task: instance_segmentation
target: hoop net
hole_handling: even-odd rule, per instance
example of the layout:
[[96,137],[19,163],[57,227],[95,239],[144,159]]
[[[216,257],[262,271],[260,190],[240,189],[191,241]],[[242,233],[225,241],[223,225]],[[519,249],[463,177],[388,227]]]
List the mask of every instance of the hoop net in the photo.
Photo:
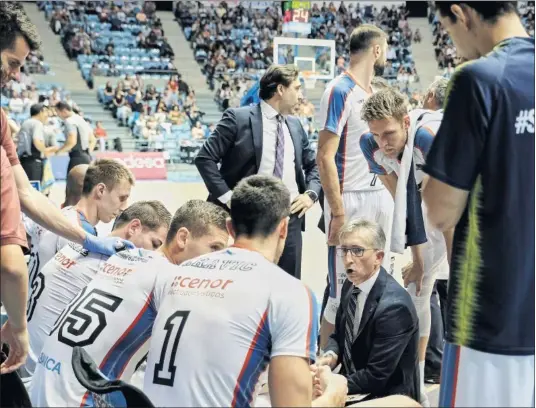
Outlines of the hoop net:
[[304,85],[306,89],[314,89],[316,84],[316,79],[317,78],[313,77],[314,72],[310,71],[302,71],[302,77],[304,81]]

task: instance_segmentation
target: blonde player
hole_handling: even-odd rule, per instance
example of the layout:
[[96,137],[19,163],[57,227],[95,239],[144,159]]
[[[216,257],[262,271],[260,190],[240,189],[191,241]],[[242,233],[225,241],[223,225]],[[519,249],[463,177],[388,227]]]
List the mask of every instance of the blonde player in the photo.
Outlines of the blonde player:
[[[110,257],[85,251],[80,244],[70,243],[60,250],[41,270],[42,280],[42,289],[38,294],[27,313],[30,350],[25,366],[25,370],[29,376],[33,375],[37,361],[45,340],[57,319],[67,306],[94,277],[101,264]],[[154,251],[159,248],[165,240],[171,219],[171,214],[160,201],[140,201],[129,206],[116,220],[110,235],[131,241],[136,247]]]
[[[118,215],[126,208],[131,189],[134,184],[134,177],[127,167],[115,160],[109,159],[100,159],[91,164],[86,171],[81,199],[75,206],[62,208],[62,212],[71,223],[80,225],[88,234],[97,235],[95,227],[99,221],[109,222]],[[33,293],[39,289],[39,284],[36,280],[40,270],[59,250],[69,242],[67,239],[63,238],[51,231],[43,231],[38,246],[34,247],[31,257],[31,267],[29,271],[30,279],[30,300]]]
[[[350,66],[348,71],[335,78],[328,86],[321,100],[321,128],[319,140],[317,159],[321,180],[325,196],[324,212],[328,246],[329,297],[322,322],[321,337],[321,347],[325,347],[329,335],[333,332],[336,313],[339,305],[341,289],[346,276],[342,260],[336,256],[335,247],[338,243],[338,233],[345,221],[357,217],[365,217],[379,223],[389,237],[393,207],[393,200],[377,176],[369,174],[367,163],[359,145],[359,141],[362,135],[368,132],[368,126],[360,117],[361,106],[372,93],[371,82],[374,76],[382,71],[386,63],[387,35],[380,29],[371,25],[361,25],[353,31],[350,37]],[[389,271],[389,248],[385,248],[385,267]]]
[[[400,161],[408,143],[413,141],[413,149],[412,156],[415,167],[415,181],[419,187],[426,182],[425,175],[421,170],[436,133],[440,126],[443,114],[439,111],[416,109],[408,113],[408,102],[406,97],[393,88],[378,91],[366,101],[362,109],[362,118],[369,124],[370,132],[361,138],[360,144],[370,167],[370,172],[379,176],[395,199],[401,165]],[[426,224],[426,206],[422,205],[424,226],[427,242],[420,245],[412,246],[413,263],[403,271],[403,278],[414,303],[419,321],[419,357],[421,392],[421,405],[429,406],[424,387],[424,370],[426,351],[431,325],[430,300],[437,274],[448,274],[448,263],[446,239],[442,232]]]
[[[89,392],[77,381],[71,364],[72,348],[76,346],[83,347],[96,362],[104,376],[129,381],[138,363],[147,352],[149,338],[156,313],[154,290],[157,275],[166,273],[171,266],[208,252],[220,250],[227,245],[226,212],[216,205],[198,200],[192,200],[181,206],[172,219],[165,243],[157,252],[138,249],[119,253],[100,265],[94,279],[74,298],[57,320],[39,355],[30,390],[31,401],[34,406],[92,406],[101,404],[100,397]],[[109,395],[105,405],[114,406],[126,406],[122,395],[115,393]]]

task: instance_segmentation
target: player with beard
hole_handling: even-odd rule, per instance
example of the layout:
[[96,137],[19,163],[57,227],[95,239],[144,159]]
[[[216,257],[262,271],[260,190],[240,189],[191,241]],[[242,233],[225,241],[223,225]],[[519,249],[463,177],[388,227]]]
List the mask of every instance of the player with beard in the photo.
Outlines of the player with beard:
[[[348,70],[330,82],[323,95],[320,108],[321,116],[321,128],[319,138],[317,160],[321,181],[325,195],[324,210],[328,249],[328,274],[330,291],[321,327],[321,348],[325,345],[334,328],[335,318],[339,304],[341,291],[346,275],[342,259],[338,258],[335,251],[338,240],[339,231],[346,220],[358,217],[363,217],[377,222],[386,233],[388,243],[392,221],[393,203],[392,198],[376,175],[369,174],[368,165],[359,144],[361,136],[369,131],[368,126],[361,118],[360,111],[364,102],[373,92],[372,81],[375,75],[381,75],[385,66],[387,49],[387,35],[378,27],[365,24],[355,29],[350,36],[350,65]],[[389,248],[385,247],[384,267],[388,270],[390,261]]]

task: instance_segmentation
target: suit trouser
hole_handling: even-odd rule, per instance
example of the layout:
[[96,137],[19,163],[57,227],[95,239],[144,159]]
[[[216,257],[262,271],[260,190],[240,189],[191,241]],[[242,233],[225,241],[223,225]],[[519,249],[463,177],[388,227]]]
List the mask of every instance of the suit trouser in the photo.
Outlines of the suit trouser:
[[296,215],[291,215],[290,218],[287,237],[283,253],[279,261],[278,266],[294,277],[301,279],[302,244],[302,233],[301,229],[302,225],[302,220]]

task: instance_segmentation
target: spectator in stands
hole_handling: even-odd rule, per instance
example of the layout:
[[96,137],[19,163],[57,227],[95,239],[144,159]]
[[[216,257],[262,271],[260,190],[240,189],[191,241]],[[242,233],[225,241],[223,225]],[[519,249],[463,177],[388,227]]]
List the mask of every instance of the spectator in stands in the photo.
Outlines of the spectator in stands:
[[205,132],[202,125],[200,121],[197,121],[195,125],[192,129],[192,138],[195,140],[201,140],[205,138]]
[[420,43],[422,39],[422,37],[419,28],[417,28],[414,34],[413,41],[413,42],[418,43]]
[[128,126],[132,129],[135,123],[143,112],[144,112],[144,107],[141,95],[141,92],[137,92],[136,95],[134,102],[131,105],[131,112],[132,112],[128,119]]
[[170,120],[172,124],[177,125],[181,125],[184,123],[184,119],[183,114],[182,114],[178,105],[173,105],[172,109],[171,110],[168,115],[168,119]]
[[94,130],[94,134],[98,141],[99,145],[99,150],[102,152],[106,151],[106,147],[107,133],[105,129],[103,128],[102,123],[101,121],[96,121],[96,126]]

